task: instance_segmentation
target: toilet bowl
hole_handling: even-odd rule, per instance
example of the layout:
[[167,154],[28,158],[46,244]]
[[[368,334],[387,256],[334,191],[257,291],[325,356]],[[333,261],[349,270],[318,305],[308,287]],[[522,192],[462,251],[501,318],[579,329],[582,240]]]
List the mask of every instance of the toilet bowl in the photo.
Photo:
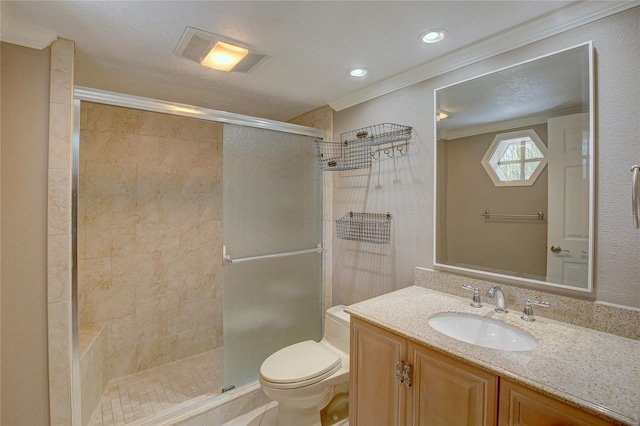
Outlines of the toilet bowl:
[[320,342],[309,340],[297,343],[279,350],[267,358],[260,367],[260,382],[263,390],[268,397],[278,402],[277,426],[321,426],[321,417],[320,412],[332,399],[336,386],[347,382],[349,378],[349,314],[344,312],[344,305],[338,305],[327,310],[325,317],[324,336]]

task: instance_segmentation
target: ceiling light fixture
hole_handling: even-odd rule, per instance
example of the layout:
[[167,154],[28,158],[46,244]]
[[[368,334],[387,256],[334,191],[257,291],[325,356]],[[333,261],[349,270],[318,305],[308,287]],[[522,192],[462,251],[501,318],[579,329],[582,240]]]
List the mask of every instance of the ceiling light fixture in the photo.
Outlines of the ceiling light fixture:
[[444,29],[432,29],[425,32],[420,35],[420,40],[425,43],[431,44],[436,43],[444,39],[448,32]]
[[450,118],[454,116],[452,113],[442,110],[436,114],[436,121],[440,121],[445,119]]
[[217,41],[201,63],[203,65],[210,68],[222,71],[231,71],[249,52],[249,50],[245,48],[221,41]]
[[173,52],[184,58],[207,67],[218,70],[245,73],[251,72],[264,60],[269,57],[269,53],[258,49],[241,42],[191,27],[186,27],[181,39]]
[[363,77],[369,73],[369,70],[366,68],[353,68],[348,71],[348,73],[353,77]]

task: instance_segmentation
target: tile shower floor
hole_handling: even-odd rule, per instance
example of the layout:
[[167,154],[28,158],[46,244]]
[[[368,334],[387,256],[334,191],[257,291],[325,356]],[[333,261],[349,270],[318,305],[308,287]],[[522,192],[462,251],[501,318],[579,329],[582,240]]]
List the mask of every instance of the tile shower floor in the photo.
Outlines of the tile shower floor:
[[88,424],[90,426],[100,426],[122,425],[148,416],[204,394],[220,394],[223,384],[223,352],[221,347],[216,349],[185,359],[123,377],[110,381]]

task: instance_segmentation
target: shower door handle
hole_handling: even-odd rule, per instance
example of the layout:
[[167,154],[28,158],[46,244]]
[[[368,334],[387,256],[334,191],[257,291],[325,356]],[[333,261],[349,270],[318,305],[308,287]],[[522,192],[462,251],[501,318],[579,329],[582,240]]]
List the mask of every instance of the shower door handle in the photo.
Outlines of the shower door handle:
[[227,253],[226,245],[223,245],[223,260],[229,263],[240,263],[248,261],[264,259],[284,257],[302,254],[313,253],[319,253],[323,251],[323,244],[318,244],[316,248],[294,251],[262,255],[255,256],[243,258],[236,258],[234,259],[229,255]]

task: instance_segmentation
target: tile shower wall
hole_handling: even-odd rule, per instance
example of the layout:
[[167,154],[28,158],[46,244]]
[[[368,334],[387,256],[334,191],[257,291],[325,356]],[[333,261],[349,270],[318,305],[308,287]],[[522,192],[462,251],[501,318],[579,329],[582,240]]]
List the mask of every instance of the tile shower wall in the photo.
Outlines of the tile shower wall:
[[222,346],[222,222],[222,124],[182,117],[83,102],[81,109],[79,210],[79,305],[80,325],[106,322],[109,333],[109,372],[112,379],[201,353]]

